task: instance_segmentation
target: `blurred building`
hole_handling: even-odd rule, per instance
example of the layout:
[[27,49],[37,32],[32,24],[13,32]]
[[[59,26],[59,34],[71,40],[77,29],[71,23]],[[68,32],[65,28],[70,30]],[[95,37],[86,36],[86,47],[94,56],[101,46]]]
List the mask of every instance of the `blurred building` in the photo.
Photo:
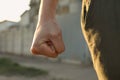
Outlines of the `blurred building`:
[[[88,48],[83,37],[82,32],[80,26],[80,18],[81,4],[81,0],[59,0],[59,3],[57,7],[57,13],[56,17],[62,29],[64,42],[65,42],[66,50],[62,55],[58,57],[58,60],[74,62],[82,63],[80,62],[90,63],[91,61]],[[30,7],[32,8],[28,11],[27,11],[21,15],[21,20],[19,23],[7,22],[7,24],[9,23],[11,24],[7,25],[6,24],[5,22],[0,23],[0,50],[1,52],[5,52],[13,54],[24,55],[28,55],[30,56],[31,54],[29,50],[31,45],[34,32],[37,22],[39,8],[40,0],[31,0]]]
[[0,22],[0,31],[3,31],[7,29],[11,26],[17,24],[15,22],[7,21],[2,21],[4,22]]
[[80,10],[81,6],[81,1],[79,0],[59,0],[59,2],[57,10],[57,14],[67,14],[76,13],[80,13],[81,8]]

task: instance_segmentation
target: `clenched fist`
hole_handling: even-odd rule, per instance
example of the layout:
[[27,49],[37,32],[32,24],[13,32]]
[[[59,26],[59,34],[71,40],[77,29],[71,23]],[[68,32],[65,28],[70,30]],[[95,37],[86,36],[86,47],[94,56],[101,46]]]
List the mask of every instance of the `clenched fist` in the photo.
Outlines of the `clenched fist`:
[[59,26],[55,20],[54,21],[52,20],[50,21],[49,21],[44,24],[38,24],[38,25],[34,34],[33,43],[32,41],[31,51],[33,54],[40,55],[44,55],[48,57],[52,57],[54,58],[58,56],[58,55],[64,51],[65,47],[63,42],[61,30]]

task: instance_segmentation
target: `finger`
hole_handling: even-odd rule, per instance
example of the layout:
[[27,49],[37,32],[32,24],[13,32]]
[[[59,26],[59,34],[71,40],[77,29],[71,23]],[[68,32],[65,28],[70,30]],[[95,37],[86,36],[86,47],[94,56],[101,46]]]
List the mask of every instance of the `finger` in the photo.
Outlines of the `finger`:
[[34,46],[34,50],[32,50],[32,53],[36,55],[43,55],[49,57],[53,57],[54,58],[58,56],[58,54],[56,54],[54,50],[53,51],[47,43],[42,43],[44,44]]
[[55,52],[56,52],[55,48],[52,42],[50,41],[46,41],[47,44],[51,49],[52,50]]
[[63,41],[61,37],[57,37],[57,38],[52,39],[52,44],[53,42],[54,47],[58,54],[62,53],[65,49],[65,47]]
[[[58,55],[55,51],[55,49],[53,49],[52,45],[50,46],[46,43],[45,43],[40,46],[41,54],[42,54],[49,57],[57,57]],[[51,47],[52,47],[52,48],[51,49]]]

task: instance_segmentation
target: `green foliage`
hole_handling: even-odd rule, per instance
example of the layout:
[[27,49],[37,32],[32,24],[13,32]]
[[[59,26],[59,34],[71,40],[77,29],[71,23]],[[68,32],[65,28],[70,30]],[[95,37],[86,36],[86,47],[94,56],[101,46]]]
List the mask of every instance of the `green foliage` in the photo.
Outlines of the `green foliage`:
[[21,64],[16,63],[9,59],[5,58],[0,58],[0,75],[13,76],[22,76],[33,77],[42,75],[46,75],[49,73],[47,71],[39,69],[37,69],[30,67],[26,67],[19,65]]

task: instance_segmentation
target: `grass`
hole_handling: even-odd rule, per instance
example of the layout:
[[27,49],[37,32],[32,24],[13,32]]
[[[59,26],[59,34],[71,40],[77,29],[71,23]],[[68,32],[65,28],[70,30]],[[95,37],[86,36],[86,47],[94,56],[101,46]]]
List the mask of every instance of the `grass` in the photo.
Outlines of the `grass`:
[[30,67],[21,66],[21,65],[15,62],[14,62],[11,60],[7,58],[0,58],[0,75],[11,76],[20,76],[33,77],[38,76],[45,75],[49,74],[47,73],[49,72],[41,69],[37,69]]

